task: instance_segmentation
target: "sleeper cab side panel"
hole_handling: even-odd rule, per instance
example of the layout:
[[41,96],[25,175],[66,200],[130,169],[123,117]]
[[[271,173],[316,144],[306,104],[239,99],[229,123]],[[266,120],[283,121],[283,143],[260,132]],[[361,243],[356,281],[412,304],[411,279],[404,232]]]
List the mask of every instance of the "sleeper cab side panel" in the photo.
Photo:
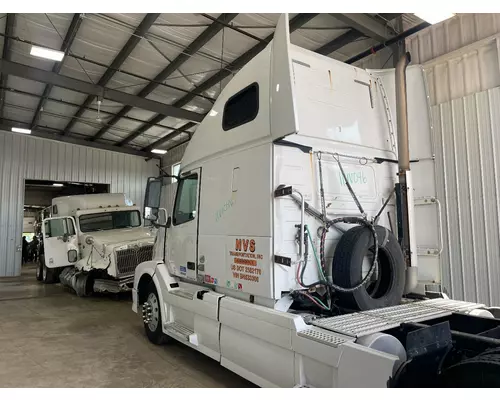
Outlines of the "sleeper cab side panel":
[[273,298],[272,241],[272,143],[262,143],[252,147],[232,152],[221,157],[203,163],[202,168],[201,198],[200,203],[198,252],[198,273],[204,276],[204,281],[219,287],[266,298]]

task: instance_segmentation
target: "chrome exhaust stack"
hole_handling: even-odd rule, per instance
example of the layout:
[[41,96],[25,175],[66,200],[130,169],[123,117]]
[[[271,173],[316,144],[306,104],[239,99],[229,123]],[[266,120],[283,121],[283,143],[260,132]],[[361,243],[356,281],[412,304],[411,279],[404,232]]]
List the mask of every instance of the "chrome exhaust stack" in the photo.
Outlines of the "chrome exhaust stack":
[[395,73],[396,81],[396,104],[397,112],[398,168],[399,184],[397,184],[398,202],[398,218],[400,222],[398,228],[398,236],[403,252],[406,268],[406,273],[405,294],[411,292],[417,287],[418,281],[417,256],[414,225],[414,211],[413,192],[410,166],[409,143],[408,117],[407,94],[406,71],[408,65],[411,61],[411,57],[409,51],[400,58],[397,64]]

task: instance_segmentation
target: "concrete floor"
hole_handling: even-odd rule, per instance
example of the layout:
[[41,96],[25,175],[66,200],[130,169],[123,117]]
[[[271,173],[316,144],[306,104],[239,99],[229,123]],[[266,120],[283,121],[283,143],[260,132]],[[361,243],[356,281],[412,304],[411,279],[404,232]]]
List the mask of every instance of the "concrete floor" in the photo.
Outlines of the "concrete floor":
[[22,276],[17,278],[0,278],[0,387],[252,387],[252,384],[222,367],[215,361],[177,342],[163,346],[155,346],[148,341],[143,331],[142,321],[131,309],[131,296],[119,299],[107,296],[80,298],[60,285],[45,285],[36,281],[34,266],[23,267]]

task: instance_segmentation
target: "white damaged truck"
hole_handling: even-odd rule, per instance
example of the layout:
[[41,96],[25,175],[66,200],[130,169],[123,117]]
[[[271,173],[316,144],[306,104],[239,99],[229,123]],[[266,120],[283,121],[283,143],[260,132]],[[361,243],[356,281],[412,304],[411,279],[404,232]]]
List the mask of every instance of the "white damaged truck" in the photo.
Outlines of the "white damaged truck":
[[144,227],[141,216],[141,210],[128,199],[125,194],[89,194],[53,198],[51,207],[41,212],[44,217],[41,224],[43,243],[36,273],[37,280],[52,284],[59,280],[62,284],[71,288],[80,296],[87,296],[94,292],[104,292],[117,293],[131,290],[136,266],[142,262],[153,259],[153,248],[155,237],[155,227]]
[[435,196],[430,117],[423,73],[419,66],[407,67],[411,57],[406,53],[395,70],[365,71],[290,44],[288,18],[286,14],[280,18],[273,41],[236,74],[227,85],[191,139],[182,160],[173,208],[160,201],[165,176],[148,179],[144,216],[159,227],[154,259],[140,264],[135,271],[132,309],[142,316],[147,337],[155,344],[177,340],[220,362],[223,366],[261,387],[403,387],[498,386],[500,382],[500,321],[497,308],[450,299],[440,292],[440,269],[431,255],[440,253],[439,201]]

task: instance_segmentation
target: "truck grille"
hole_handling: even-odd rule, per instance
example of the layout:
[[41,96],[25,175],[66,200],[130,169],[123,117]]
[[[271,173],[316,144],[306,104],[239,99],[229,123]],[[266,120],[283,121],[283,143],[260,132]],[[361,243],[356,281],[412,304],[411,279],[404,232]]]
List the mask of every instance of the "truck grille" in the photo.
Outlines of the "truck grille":
[[153,256],[153,245],[144,245],[116,251],[116,265],[118,276],[132,275],[139,264],[143,262],[152,260]]

